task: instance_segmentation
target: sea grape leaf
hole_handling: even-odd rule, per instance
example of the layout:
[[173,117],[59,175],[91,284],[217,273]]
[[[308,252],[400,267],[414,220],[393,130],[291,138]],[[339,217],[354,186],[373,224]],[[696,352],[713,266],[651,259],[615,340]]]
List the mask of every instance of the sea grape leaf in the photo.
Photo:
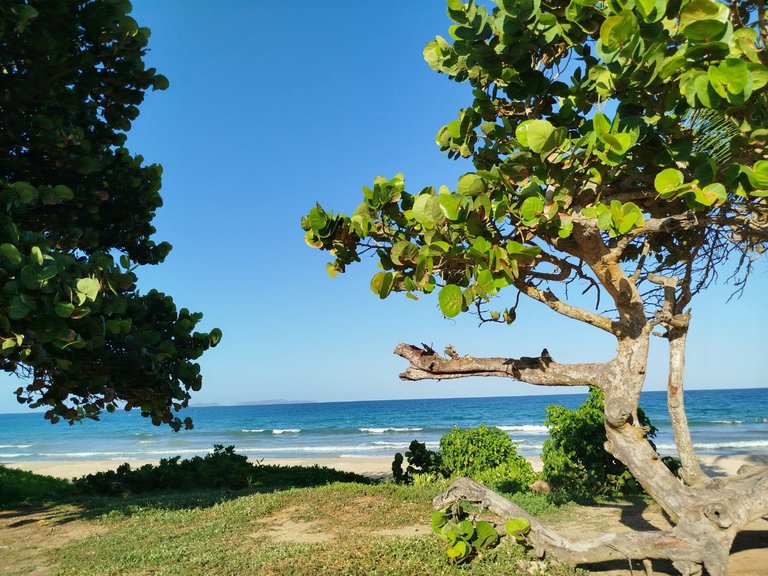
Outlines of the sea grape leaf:
[[459,286],[452,284],[448,284],[442,288],[438,296],[438,300],[439,306],[444,316],[451,318],[456,316],[461,312],[463,305],[463,297],[461,288]]

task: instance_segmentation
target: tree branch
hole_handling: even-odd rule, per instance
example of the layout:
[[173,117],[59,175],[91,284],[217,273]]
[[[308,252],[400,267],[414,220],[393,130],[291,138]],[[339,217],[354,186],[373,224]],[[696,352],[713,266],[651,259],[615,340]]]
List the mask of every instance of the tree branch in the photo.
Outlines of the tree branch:
[[613,334],[613,324],[612,320],[604,316],[564,302],[557,297],[551,290],[543,290],[519,280],[515,285],[522,293],[531,298],[546,305],[553,310],[565,316],[594,326],[606,332]]
[[432,501],[436,509],[444,509],[459,500],[466,500],[480,505],[503,519],[518,517],[526,518],[532,525],[527,537],[533,545],[535,553],[540,557],[550,553],[563,562],[575,563],[591,563],[612,560],[660,558],[676,561],[701,563],[701,553],[687,541],[678,537],[674,530],[650,532],[608,533],[595,538],[573,542],[559,533],[545,526],[535,518],[510,501],[468,478],[459,478]]
[[408,361],[411,365],[400,375],[400,379],[414,381],[428,379],[450,379],[474,376],[491,376],[511,378],[515,380],[541,386],[570,386],[589,385],[600,386],[603,380],[602,376],[609,367],[609,363],[562,364],[553,361],[546,348],[539,357],[503,358],[476,358],[469,356],[444,358],[428,350],[407,344],[399,344],[395,349],[394,353]]

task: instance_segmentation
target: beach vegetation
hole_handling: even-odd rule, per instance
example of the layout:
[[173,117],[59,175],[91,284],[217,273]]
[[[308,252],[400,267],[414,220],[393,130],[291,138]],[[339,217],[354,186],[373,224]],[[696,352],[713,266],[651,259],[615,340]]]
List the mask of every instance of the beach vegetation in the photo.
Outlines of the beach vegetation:
[[368,478],[358,474],[317,466],[294,466],[266,465],[259,462],[249,462],[246,456],[236,453],[234,446],[215,445],[212,452],[206,455],[183,459],[179,456],[162,460],[156,465],[148,464],[133,469],[128,462],[113,470],[86,475],[74,481],[74,487],[83,494],[117,495],[128,493],[134,494],[164,491],[196,491],[208,489],[221,490],[281,490],[297,487],[315,486],[335,482],[347,482],[370,483]]
[[455,506],[440,510],[432,513],[431,522],[432,530],[444,541],[447,546],[446,552],[449,559],[457,564],[464,563],[475,557],[482,559],[485,553],[499,544],[500,536],[494,525],[489,522],[472,517],[463,510],[461,506]]
[[126,148],[127,137],[147,92],[168,89],[169,80],[145,63],[150,31],[132,18],[130,1],[65,0],[48,2],[10,2],[0,7],[0,110],[7,111],[0,115],[0,268],[3,288],[0,294],[0,368],[21,380],[15,392],[18,403],[40,409],[50,423],[97,419],[105,411],[137,409],[155,425],[166,423],[176,430],[193,426],[188,416],[182,420],[176,413],[188,405],[191,393],[203,386],[198,358],[222,339],[220,329],[200,330],[202,314],[178,307],[170,295],[137,287],[139,266],[162,264],[172,245],[155,237],[154,216],[163,203],[160,194],[162,168]]
[[507,493],[512,493],[524,490],[535,480],[536,476],[529,462],[517,453],[516,445],[508,433],[498,428],[482,425],[476,428],[454,428],[440,439],[440,453],[444,465],[450,472],[451,476],[469,476],[483,483]]
[[[402,379],[415,380],[485,376],[504,377],[539,386],[592,386],[604,392],[604,448],[632,474],[613,478],[614,484],[637,482],[673,518],[674,528],[638,535],[631,532],[576,543],[535,522],[528,536],[540,548],[566,560],[667,559],[682,574],[726,575],[733,538],[750,522],[768,514],[768,468],[758,467],[724,481],[710,478],[696,458],[684,406],[684,361],[693,300],[719,277],[730,278],[738,294],[768,243],[768,28],[764,3],[745,0],[571,2],[568,6],[550,2],[446,0],[452,24],[447,37],[438,36],[424,48],[424,59],[433,70],[467,86],[467,104],[437,132],[436,143],[449,158],[465,158],[471,168],[454,183],[409,190],[404,175],[377,176],[363,191],[361,202],[351,214],[335,214],[316,203],[301,221],[307,245],[330,253],[327,269],[333,277],[370,255],[379,265],[369,285],[381,300],[396,294],[435,302],[447,319],[471,312],[483,323],[514,325],[522,297],[611,337],[616,353],[608,360],[579,363],[558,362],[548,349],[515,357],[464,356],[449,344],[442,355],[431,346],[400,343],[394,352],[408,362]],[[670,470],[651,445],[637,406],[648,372],[649,343],[655,335],[666,339],[668,354],[667,404],[680,462],[679,477]],[[476,483],[458,478],[436,503],[443,507],[450,500],[493,501],[497,515],[517,516],[517,507]]]
[[528,461],[517,453],[516,445],[509,434],[497,428],[483,425],[476,428],[463,428],[455,427],[448,433],[442,436],[439,445],[439,451],[430,451],[425,444],[414,440],[405,454],[408,464],[404,471],[402,454],[396,453],[392,464],[393,478],[396,483],[412,483],[418,478],[420,482],[436,482],[442,479],[463,476],[469,476],[484,484],[506,493],[514,493],[526,490],[537,477]]
[[393,479],[397,483],[411,484],[417,476],[423,481],[430,479],[447,478],[451,472],[443,465],[441,453],[427,449],[426,444],[413,440],[405,454],[406,468],[403,469],[404,458],[400,452],[396,453],[392,464]]
[[[490,548],[491,535],[480,518],[473,521],[487,541],[481,562],[457,564],[446,555],[446,543],[434,535],[428,519],[432,500],[439,488],[389,484],[333,483],[315,487],[282,489],[258,492],[225,492],[209,489],[196,492],[161,492],[99,497],[79,497],[63,507],[46,509],[44,522],[38,522],[34,511],[22,511],[23,519],[0,536],[0,543],[15,542],[17,530],[39,530],[41,537],[31,539],[39,546],[53,526],[59,536],[55,546],[42,549],[31,562],[31,550],[13,545],[4,548],[4,565],[13,573],[31,573],[42,565],[53,576],[81,574],[119,574],[128,576],[152,573],[186,576],[213,574],[315,576],[374,574],[397,576],[405,574],[424,576],[436,574],[473,576],[501,573],[513,576],[582,576],[587,572],[553,561],[541,561],[531,556],[526,549],[503,537],[497,546]],[[74,526],[73,537],[63,540],[61,536]]]
[[[545,422],[549,430],[549,437],[545,440],[542,452],[543,474],[555,492],[555,498],[561,501],[574,497],[589,498],[599,496],[614,497],[627,496],[642,493],[642,488],[624,464],[603,448],[606,438],[604,427],[604,397],[602,391],[596,388],[590,388],[589,395],[582,405],[573,410],[554,404],[547,408]],[[648,443],[655,449],[652,439],[657,431],[643,410],[638,406],[638,420],[647,432]],[[675,458],[659,456],[674,473],[680,465]]]
[[74,495],[75,491],[70,481],[54,477],[36,474],[0,465],[0,507],[10,507],[32,505],[43,505],[53,502],[60,502]]

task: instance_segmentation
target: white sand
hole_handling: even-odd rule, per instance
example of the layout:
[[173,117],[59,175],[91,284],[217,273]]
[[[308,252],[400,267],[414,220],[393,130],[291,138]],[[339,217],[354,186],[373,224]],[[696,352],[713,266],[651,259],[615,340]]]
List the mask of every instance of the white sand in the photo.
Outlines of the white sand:
[[[314,458],[266,458],[261,461],[265,464],[289,466],[307,466],[318,465],[380,478],[391,474],[392,457],[318,457]],[[73,478],[96,472],[116,469],[123,462],[106,460],[62,460],[60,461],[21,461],[9,463],[8,466],[36,473],[63,478]],[[701,456],[700,460],[705,470],[712,475],[734,475],[742,465],[768,465],[768,456],[744,455],[734,456]],[[133,469],[148,463],[155,464],[158,460],[135,460],[129,462]],[[542,465],[539,457],[528,458],[536,471],[541,470]]]

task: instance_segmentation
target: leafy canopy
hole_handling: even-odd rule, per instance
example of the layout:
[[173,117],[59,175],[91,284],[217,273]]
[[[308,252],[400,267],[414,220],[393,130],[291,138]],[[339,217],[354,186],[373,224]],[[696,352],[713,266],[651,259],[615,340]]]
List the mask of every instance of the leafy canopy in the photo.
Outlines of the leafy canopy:
[[[593,275],[598,257],[587,233],[596,228],[604,246],[643,295],[645,305],[660,301],[661,287],[648,283],[650,273],[681,276],[682,303],[714,277],[715,269],[734,249],[748,255],[764,248],[768,232],[765,198],[768,194],[768,158],[763,151],[768,137],[766,50],[753,1],[726,4],[712,0],[571,0],[497,0],[492,4],[448,0],[449,38],[439,36],[423,49],[429,67],[471,87],[472,102],[437,132],[436,143],[451,158],[470,158],[475,170],[460,177],[456,185],[407,192],[403,175],[380,177],[363,190],[363,201],[351,215],[335,215],[316,205],[302,221],[307,243],[335,256],[327,269],[332,276],[367,253],[375,254],[382,269],[371,280],[371,289],[383,299],[395,290],[413,297],[438,290],[441,313],[451,317],[475,307],[485,320],[513,322],[515,309],[485,310],[483,305],[509,285],[567,315],[586,318],[562,306],[552,287],[577,280],[620,301],[623,289]],[[589,322],[617,334],[616,326],[590,315]]]
[[156,424],[164,422],[179,430],[183,422],[172,413],[187,405],[190,390],[199,390],[202,380],[196,359],[222,337],[217,329],[209,333],[193,331],[202,314],[177,309],[171,297],[154,290],[142,295],[136,288],[136,265],[162,263],[172,246],[152,240],[155,229],[151,223],[160,205],[161,166],[148,164],[125,148],[126,138],[146,91],[167,89],[169,80],[142,62],[150,32],[131,17],[128,0],[54,0],[19,2],[0,5],[0,288],[0,364],[4,371],[24,377],[26,383],[15,391],[20,403],[47,408],[45,416],[52,422],[97,418],[101,411],[137,407]]

